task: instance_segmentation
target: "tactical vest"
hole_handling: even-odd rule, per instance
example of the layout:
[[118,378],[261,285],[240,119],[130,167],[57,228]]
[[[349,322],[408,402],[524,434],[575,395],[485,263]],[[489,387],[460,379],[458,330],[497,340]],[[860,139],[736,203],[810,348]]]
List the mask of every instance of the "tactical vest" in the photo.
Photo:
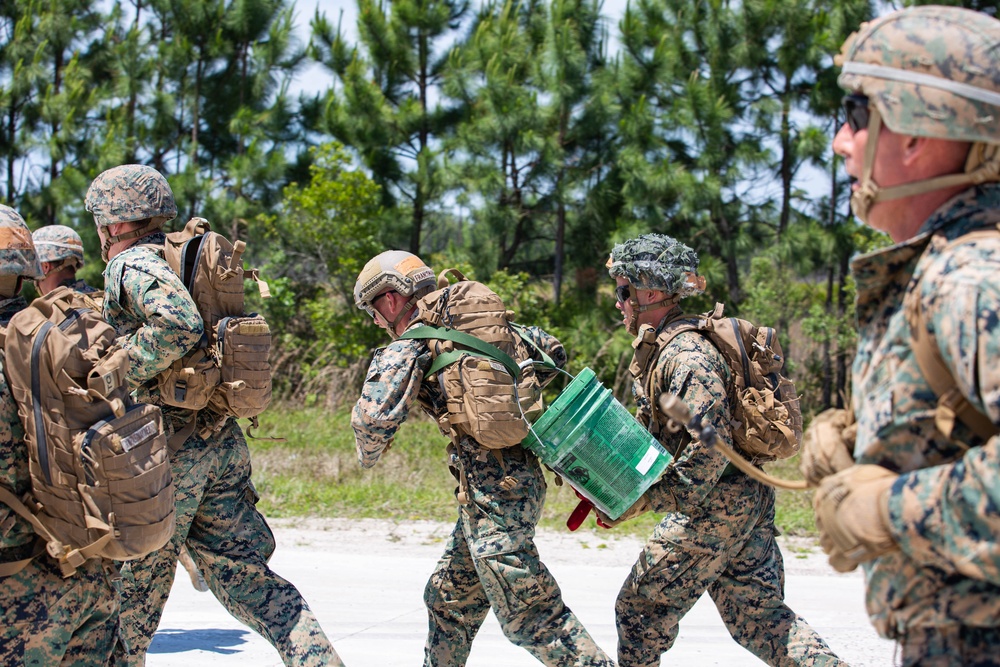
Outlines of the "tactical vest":
[[715,310],[701,315],[681,315],[667,323],[659,335],[653,326],[643,325],[634,344],[635,352],[630,368],[634,379],[633,387],[639,408],[637,417],[658,439],[664,428],[676,433],[681,427],[659,413],[658,396],[654,395],[653,371],[662,350],[677,336],[685,332],[694,331],[704,335],[720,352],[732,372],[733,379],[727,395],[732,415],[730,425],[734,443],[743,455],[756,464],[791,457],[799,450],[802,432],[802,420],[799,402],[793,382],[779,371],[784,362],[777,334],[773,328],[756,326],[746,320],[723,317],[723,304],[716,304]]

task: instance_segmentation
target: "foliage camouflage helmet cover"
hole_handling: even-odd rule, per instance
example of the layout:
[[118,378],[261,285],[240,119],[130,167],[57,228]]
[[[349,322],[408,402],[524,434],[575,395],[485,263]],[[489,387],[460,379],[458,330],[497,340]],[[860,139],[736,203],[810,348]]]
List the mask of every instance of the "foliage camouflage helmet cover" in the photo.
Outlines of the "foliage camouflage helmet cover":
[[389,291],[396,291],[404,296],[411,297],[406,307],[402,309],[391,325],[389,334],[395,336],[394,327],[404,315],[412,309],[416,302],[415,294],[424,287],[436,287],[436,279],[432,269],[427,266],[419,257],[409,252],[395,250],[384,252],[371,259],[360,272],[354,290],[354,297],[357,307],[366,311],[370,316],[375,317],[373,302],[379,295]]
[[837,83],[846,90],[869,98],[869,136],[877,137],[882,123],[899,134],[973,143],[964,172],[883,189],[870,179],[877,141],[867,141],[860,188],[852,197],[852,209],[864,221],[873,203],[947,187],[1000,180],[1000,41],[1000,21],[980,12],[955,7],[923,6],[903,9],[862,25],[860,30],[847,38],[837,62],[843,67]]
[[[4,205],[0,205],[0,275],[33,279],[39,279],[43,277],[40,263],[35,250],[30,231],[21,216],[13,209]],[[9,298],[12,294],[6,293],[2,296]]]
[[157,229],[177,215],[177,209],[171,189],[163,175],[153,168],[145,165],[130,164],[111,168],[101,173],[91,184],[85,197],[85,209],[94,215],[96,225],[100,228],[119,223],[149,220],[149,224],[140,229],[116,235],[103,235],[102,258],[107,261],[109,248],[116,242],[146,235]]
[[51,270],[56,270],[72,261],[74,266],[79,267],[84,265],[84,251],[82,239],[78,233],[70,227],[62,225],[47,225],[33,232],[32,236],[37,255],[40,262],[47,262],[61,265]]
[[625,278],[634,288],[662,291],[683,298],[701,293],[705,288],[704,278],[697,275],[699,258],[693,249],[669,236],[661,234],[646,234],[614,246],[607,267],[612,278]]

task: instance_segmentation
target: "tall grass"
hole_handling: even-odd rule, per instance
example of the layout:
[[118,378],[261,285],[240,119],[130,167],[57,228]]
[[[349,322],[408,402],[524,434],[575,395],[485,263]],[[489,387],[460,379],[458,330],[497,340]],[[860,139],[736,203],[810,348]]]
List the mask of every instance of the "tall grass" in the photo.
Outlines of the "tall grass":
[[[282,441],[250,439],[255,484],[262,497],[259,507],[265,514],[275,517],[310,516],[314,517],[381,518],[399,521],[419,519],[451,522],[456,518],[455,483],[445,464],[446,441],[432,421],[415,413],[399,431],[392,447],[374,468],[365,471],[358,464],[348,410],[331,411],[314,407],[293,409],[272,408],[261,417],[262,434],[286,438]],[[778,491],[776,524],[784,534],[815,535],[815,527],[811,505],[811,493]],[[546,471],[549,487],[541,526],[565,529],[565,521],[579,500],[568,486],[556,486],[551,473]],[[659,518],[648,515],[614,528],[615,533],[648,535]],[[798,480],[797,457],[769,465],[769,473]],[[591,517],[584,527],[599,531]]]

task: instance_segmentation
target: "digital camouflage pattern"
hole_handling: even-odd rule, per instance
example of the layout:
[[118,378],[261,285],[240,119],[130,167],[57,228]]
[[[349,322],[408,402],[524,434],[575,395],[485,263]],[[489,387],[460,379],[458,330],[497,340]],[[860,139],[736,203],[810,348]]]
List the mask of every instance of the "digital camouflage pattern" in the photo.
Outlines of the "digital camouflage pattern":
[[[119,598],[100,559],[90,559],[78,568],[74,576],[64,580],[57,564],[43,552],[18,573],[0,580],[0,663],[6,667],[65,665],[105,666],[111,655],[118,627]],[[2,370],[2,353],[0,353],[0,483],[20,497],[30,489],[29,455],[16,405]],[[35,535],[30,524],[0,502],[0,564],[29,558],[34,551]],[[0,301],[0,327],[6,327],[13,315],[28,306],[23,296]]]
[[[927,328],[936,337],[942,357],[963,395],[995,424],[1000,424],[1000,319],[1000,242],[995,238],[957,245],[945,255],[940,252],[950,239],[1000,222],[1000,185],[991,184],[967,190],[947,202],[926,221],[919,234],[911,240],[856,258],[851,266],[857,285],[858,348],[853,367],[853,406],[858,420],[854,454],[857,463],[878,464],[901,474],[889,496],[890,529],[901,550],[866,563],[868,612],[880,635],[902,640],[905,654],[910,643],[921,644],[925,627],[938,632],[992,629],[994,646],[1000,639],[1000,457],[996,437],[984,444],[959,422],[949,442],[935,428],[934,415],[937,397],[922,376],[911,349],[911,335],[902,302],[913,275],[926,273],[918,294]],[[929,242],[930,252],[920,259]]]
[[878,110],[885,124],[896,133],[962,141],[1000,143],[1000,124],[995,121],[1000,99],[1000,22],[982,12],[955,7],[921,6],[895,12],[865,24],[844,43],[839,60],[843,67],[837,83],[843,88],[866,95]]
[[[16,403],[4,374],[0,374],[0,482],[20,499],[31,487],[29,468],[29,458],[24,429],[18,415]],[[34,530],[30,523],[16,514],[4,504],[0,502],[0,561],[7,562],[20,560],[29,556],[34,539]],[[25,297],[18,296],[13,298],[0,301],[0,326],[6,327],[13,315],[27,307]]]
[[0,581],[0,663],[6,667],[49,667],[59,665],[67,667],[105,667],[110,660],[117,636],[119,597],[111,582],[112,573],[107,572],[100,559],[92,559],[79,566],[72,577],[63,580],[58,564],[43,554],[18,573]]
[[[243,433],[235,420],[229,420],[223,429],[206,440],[193,434],[171,455],[176,504],[176,531],[168,546],[144,558],[124,564],[123,575],[126,580],[122,608],[122,634],[132,652],[126,655],[121,644],[116,651],[116,665],[142,665],[171,587],[181,546],[186,544],[214,594],[231,613],[273,644],[287,665],[338,665],[342,664],[298,590],[266,566],[274,548],[273,535],[255,505],[257,497],[252,487],[249,453]],[[105,318],[115,327],[138,367],[129,379],[137,384],[137,400],[155,402],[155,376],[195,345],[201,337],[202,323],[195,305],[170,267],[151,247],[134,246],[113,257],[106,270]],[[190,412],[163,407],[168,437],[190,420]],[[217,419],[205,411],[199,415],[195,432]],[[162,233],[145,238],[144,243],[163,243]]]
[[82,240],[79,234],[70,227],[62,225],[47,225],[31,233],[37,255],[40,262],[59,263],[63,260],[75,260],[74,266],[81,268],[84,264],[84,249]]
[[[659,666],[662,654],[670,649],[677,637],[679,622],[707,589],[734,640],[769,665],[842,665],[820,636],[784,603],[784,574],[782,557],[775,540],[774,491],[734,469],[719,451],[693,438],[684,428],[672,434],[665,424],[659,424],[659,440],[676,457],[646,494],[654,512],[665,514],[625,581],[616,599],[616,621],[619,635],[618,658],[620,667]],[[727,388],[732,381],[731,372],[719,351],[701,334],[685,331],[666,345],[651,368],[653,397],[668,392],[679,397],[697,415],[714,427],[721,441],[733,448]],[[649,427],[650,408],[641,388],[650,385],[646,377],[635,378],[639,420]],[[670,315],[658,326],[662,330]]]
[[957,186],[1000,181],[1000,124],[996,123],[1000,106],[1000,22],[983,13],[954,7],[930,6],[905,8],[863,25],[860,31],[849,37],[836,61],[843,66],[838,82],[848,91],[868,96],[869,114],[868,133],[876,138],[883,123],[899,134],[973,143],[961,174],[942,174],[884,188],[875,182],[873,169],[879,141],[867,141],[859,184],[850,195],[853,214],[866,223],[874,203]]
[[[429,618],[429,630],[425,650],[425,666],[464,666],[476,633],[491,607],[510,641],[526,650],[544,664],[553,667],[614,665],[563,601],[558,585],[540,559],[534,543],[535,528],[545,499],[545,480],[536,456],[519,446],[493,452],[481,459],[479,444],[465,436],[456,446],[458,459],[468,478],[470,503],[459,507],[459,516],[446,548],[427,584],[424,596]],[[446,413],[445,398],[436,382],[423,380],[433,358],[426,342],[421,340],[397,340],[375,354],[361,394],[352,414],[359,460],[364,468],[374,467],[415,404],[437,419]],[[566,363],[565,350],[557,340],[536,327],[528,327],[525,333],[561,367]],[[505,474],[514,477],[518,483],[507,491],[499,485]],[[555,372],[538,373],[541,381],[549,381]],[[502,456],[504,471],[497,459]]]
[[298,667],[343,666],[339,657],[327,639],[316,618],[294,585],[272,572],[267,564],[275,549],[274,535],[255,505],[259,497],[252,484],[250,454],[242,431],[235,420],[229,420],[224,428],[207,439],[192,435],[171,458],[175,487],[177,530],[167,546],[139,560],[123,563],[122,633],[132,652],[126,656],[120,645],[116,653],[115,665],[141,665],[158,625],[175,575],[180,548],[185,545],[213,594],[232,615],[269,641],[277,649],[285,665]]
[[122,346],[129,353],[130,367],[127,377],[133,389],[138,389],[136,400],[140,402],[156,402],[155,377],[197,344],[203,335],[203,324],[198,311],[179,278],[153,248],[146,246],[161,245],[166,238],[161,232],[144,238],[144,243],[128,248],[110,260],[104,272],[105,282],[104,318],[118,333]]
[[92,298],[96,297],[99,303],[103,303],[103,293],[99,290],[91,286],[81,279],[68,278],[60,283],[60,287],[64,286],[78,292],[92,297]]
[[30,279],[38,279],[43,277],[41,266],[34,248],[30,232],[21,216],[13,209],[0,203],[0,274],[20,276]]
[[682,298],[701,293],[705,285],[695,279],[699,263],[698,257],[693,249],[669,236],[660,234],[647,234],[626,241],[613,247],[607,267],[612,278],[624,277],[636,288],[655,290],[678,295]]
[[177,216],[177,209],[171,190],[164,176],[150,166],[130,164],[118,166],[104,171],[91,183],[85,198],[85,209],[93,214],[97,226],[106,226],[118,223],[148,219],[161,223]]

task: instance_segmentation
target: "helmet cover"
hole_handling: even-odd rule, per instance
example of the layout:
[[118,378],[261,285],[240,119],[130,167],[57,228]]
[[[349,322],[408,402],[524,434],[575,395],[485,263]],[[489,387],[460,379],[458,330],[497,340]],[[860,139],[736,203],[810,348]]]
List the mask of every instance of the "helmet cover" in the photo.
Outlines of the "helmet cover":
[[38,258],[40,262],[58,263],[64,260],[75,260],[75,266],[79,267],[84,265],[84,251],[82,239],[78,233],[70,227],[62,225],[47,225],[33,232],[32,237]]
[[171,189],[164,176],[155,169],[144,165],[129,164],[111,168],[101,173],[91,184],[85,198],[85,209],[92,213],[98,226],[108,226],[113,224],[147,219],[160,224],[177,216],[177,209]]
[[41,267],[33,243],[31,233],[21,216],[13,209],[4,205],[0,205],[0,275],[9,276],[16,276],[32,279],[39,279],[43,277]]
[[918,6],[897,11],[865,24],[844,43],[838,62],[843,67],[837,83],[846,90],[866,95],[879,112],[885,125],[895,133],[965,142],[1000,143],[1000,22],[984,13],[956,7],[936,6]]
[[667,235],[651,233],[634,238],[614,246],[607,267],[612,278],[624,278],[636,288],[662,291],[683,298],[701,293],[705,287],[705,279],[697,275],[699,260],[695,250]]

